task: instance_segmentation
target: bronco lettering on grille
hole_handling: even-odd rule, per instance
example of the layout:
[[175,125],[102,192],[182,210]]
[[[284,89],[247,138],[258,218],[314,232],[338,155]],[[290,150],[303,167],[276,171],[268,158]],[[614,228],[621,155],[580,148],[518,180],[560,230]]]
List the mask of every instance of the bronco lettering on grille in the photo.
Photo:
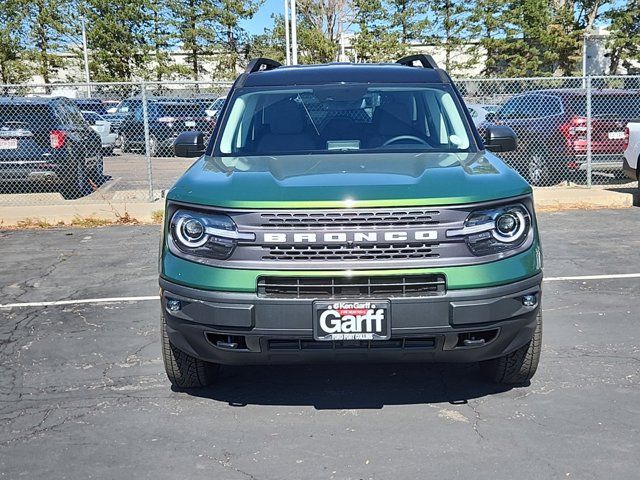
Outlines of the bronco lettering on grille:
[[280,244],[293,243],[297,244],[332,243],[357,243],[400,242],[404,241],[413,242],[436,241],[438,238],[438,230],[415,230],[413,231],[396,231],[374,232],[336,232],[314,233],[263,233],[263,243],[268,244]]

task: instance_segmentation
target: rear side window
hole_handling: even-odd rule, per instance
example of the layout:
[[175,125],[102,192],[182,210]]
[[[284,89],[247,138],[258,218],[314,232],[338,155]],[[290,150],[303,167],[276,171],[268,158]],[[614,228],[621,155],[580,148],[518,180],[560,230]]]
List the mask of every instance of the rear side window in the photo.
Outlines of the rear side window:
[[185,103],[183,104],[180,103],[176,104],[158,104],[157,116],[162,117],[196,117],[205,115],[204,106],[194,103]]
[[518,96],[507,101],[498,113],[499,118],[506,119],[519,119],[528,118],[530,115],[530,106],[534,104],[534,100],[533,96],[528,95],[526,96]]
[[102,120],[100,116],[94,112],[88,111],[82,113],[86,121],[91,125],[95,125],[97,121],[98,121]]
[[86,126],[86,122],[80,111],[74,104],[65,101],[60,104],[61,109],[65,112],[66,122],[71,125],[80,126]]
[[50,129],[54,123],[54,119],[49,105],[39,104],[18,104],[4,103],[0,105],[0,131],[19,130],[26,130],[33,131]]
[[[631,92],[627,93],[592,93],[591,112],[593,117],[598,118],[609,118],[634,119],[640,117],[640,92]],[[573,96],[569,102],[569,107],[573,114],[580,116],[587,116],[586,96]]]
[[560,115],[563,113],[562,102],[558,97],[546,95],[540,95],[537,107],[535,112],[537,117],[544,117]]

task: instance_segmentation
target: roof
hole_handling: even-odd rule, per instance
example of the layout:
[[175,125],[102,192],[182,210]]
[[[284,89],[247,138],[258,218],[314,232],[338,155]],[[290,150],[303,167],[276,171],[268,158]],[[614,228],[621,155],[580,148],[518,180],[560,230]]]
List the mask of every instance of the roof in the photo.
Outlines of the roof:
[[38,96],[30,97],[6,96],[0,96],[0,104],[26,104],[43,105],[48,104],[54,101],[69,100],[65,97],[36,97]]
[[439,83],[450,82],[443,71],[439,69],[413,67],[394,63],[378,64],[328,63],[330,64],[310,65],[282,66],[274,69],[257,71],[246,75],[243,86],[247,87],[262,86],[310,85],[338,83]]
[[[581,88],[560,88],[558,89],[543,89],[527,91],[518,93],[517,96],[529,95],[532,94],[547,95],[570,96],[586,96],[586,90]],[[639,94],[640,90],[634,89],[591,89],[591,95],[628,95]]]

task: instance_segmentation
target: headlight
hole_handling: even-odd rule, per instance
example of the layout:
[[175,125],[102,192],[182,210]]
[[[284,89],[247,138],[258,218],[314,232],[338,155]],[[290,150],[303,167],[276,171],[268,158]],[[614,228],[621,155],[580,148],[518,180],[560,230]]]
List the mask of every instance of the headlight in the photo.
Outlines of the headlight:
[[464,236],[467,244],[472,253],[479,256],[499,253],[520,247],[526,240],[531,229],[531,215],[525,206],[520,203],[491,209],[478,210],[471,213],[465,222],[464,227],[458,230],[450,230],[446,233],[448,237]]
[[172,217],[170,224],[170,237],[176,247],[184,253],[197,256],[218,259],[226,259],[231,256],[239,240],[255,240],[254,234],[238,232],[235,224],[231,218],[225,215],[203,213],[186,210],[177,210]]

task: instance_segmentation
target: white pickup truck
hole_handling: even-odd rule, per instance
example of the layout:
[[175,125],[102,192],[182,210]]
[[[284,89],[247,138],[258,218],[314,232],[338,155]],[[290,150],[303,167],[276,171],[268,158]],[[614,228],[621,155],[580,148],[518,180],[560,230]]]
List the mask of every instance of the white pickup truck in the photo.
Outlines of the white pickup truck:
[[626,128],[625,133],[625,140],[626,146],[624,156],[623,168],[627,176],[633,180],[639,180],[640,168],[638,164],[640,156],[640,119],[629,123]]

